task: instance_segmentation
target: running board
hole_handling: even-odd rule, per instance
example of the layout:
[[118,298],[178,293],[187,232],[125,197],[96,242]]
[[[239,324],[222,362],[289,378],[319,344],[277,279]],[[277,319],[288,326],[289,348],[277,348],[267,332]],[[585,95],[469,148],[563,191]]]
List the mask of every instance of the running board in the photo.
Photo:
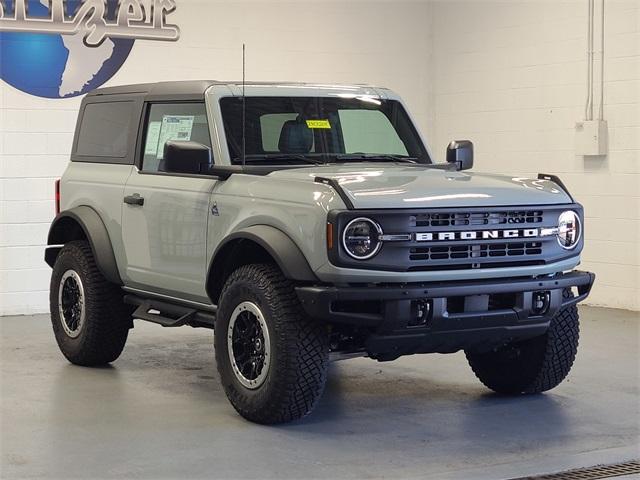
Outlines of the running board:
[[131,316],[135,319],[139,319],[159,324],[165,327],[176,327],[186,325],[197,327],[213,328],[215,321],[215,314],[198,310],[191,307],[176,304],[154,299],[139,297],[135,295],[128,294],[124,296],[124,302],[131,305],[138,306]]

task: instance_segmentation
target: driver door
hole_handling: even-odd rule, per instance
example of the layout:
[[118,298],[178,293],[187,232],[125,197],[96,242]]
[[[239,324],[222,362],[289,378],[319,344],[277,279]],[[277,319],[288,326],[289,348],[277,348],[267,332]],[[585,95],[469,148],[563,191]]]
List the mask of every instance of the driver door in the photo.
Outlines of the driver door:
[[182,103],[156,103],[148,105],[143,135],[143,150],[138,154],[141,158],[126,184],[123,201],[122,226],[126,263],[126,286],[142,290],[196,301],[209,303],[205,290],[206,260],[206,238],[210,199],[216,180],[212,177],[200,175],[174,174],[164,171],[163,155],[165,142],[169,140],[192,140],[211,147],[205,104],[201,102]]

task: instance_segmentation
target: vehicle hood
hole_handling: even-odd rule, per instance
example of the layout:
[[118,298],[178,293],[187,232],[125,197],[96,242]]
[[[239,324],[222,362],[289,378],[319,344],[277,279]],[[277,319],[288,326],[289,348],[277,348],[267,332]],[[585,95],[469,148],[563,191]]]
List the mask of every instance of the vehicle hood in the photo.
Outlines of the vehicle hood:
[[551,181],[501,175],[441,170],[427,167],[395,164],[387,165],[368,163],[340,166],[332,165],[291,169],[273,172],[269,176],[295,181],[314,181],[316,177],[336,180],[356,209],[405,208],[425,208],[438,207],[541,205],[571,203],[571,198],[555,183]]

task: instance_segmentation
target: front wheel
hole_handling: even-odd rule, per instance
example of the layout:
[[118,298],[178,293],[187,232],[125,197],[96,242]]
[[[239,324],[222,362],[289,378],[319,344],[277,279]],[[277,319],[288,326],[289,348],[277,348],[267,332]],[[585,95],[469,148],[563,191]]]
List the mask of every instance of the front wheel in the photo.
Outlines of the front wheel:
[[[538,393],[552,389],[562,382],[569,372],[576,356],[579,336],[579,316],[577,307],[573,305],[560,310],[551,320],[549,328],[544,335],[511,344],[487,353],[466,352],[467,359],[474,373],[483,384],[496,392],[504,394],[527,394]],[[565,299],[574,297],[569,289],[562,292]]]
[[214,341],[217,366],[225,392],[235,409],[245,418],[256,423],[267,424],[283,423],[304,417],[311,412],[323,392],[328,364],[328,332],[324,326],[306,317],[300,306],[292,285],[275,266],[263,264],[241,266],[230,275],[222,291],[216,323]]

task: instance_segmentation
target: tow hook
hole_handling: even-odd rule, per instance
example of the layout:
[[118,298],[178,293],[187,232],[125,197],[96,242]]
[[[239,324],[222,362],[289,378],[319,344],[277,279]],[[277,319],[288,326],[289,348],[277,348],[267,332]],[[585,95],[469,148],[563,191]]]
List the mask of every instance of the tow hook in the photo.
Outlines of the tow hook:
[[412,318],[409,320],[408,325],[410,327],[423,327],[427,325],[431,319],[433,314],[432,310],[432,300],[420,300],[413,302],[412,309]]
[[539,316],[543,315],[547,313],[549,309],[551,296],[550,291],[535,291],[532,296],[532,314],[535,316]]

